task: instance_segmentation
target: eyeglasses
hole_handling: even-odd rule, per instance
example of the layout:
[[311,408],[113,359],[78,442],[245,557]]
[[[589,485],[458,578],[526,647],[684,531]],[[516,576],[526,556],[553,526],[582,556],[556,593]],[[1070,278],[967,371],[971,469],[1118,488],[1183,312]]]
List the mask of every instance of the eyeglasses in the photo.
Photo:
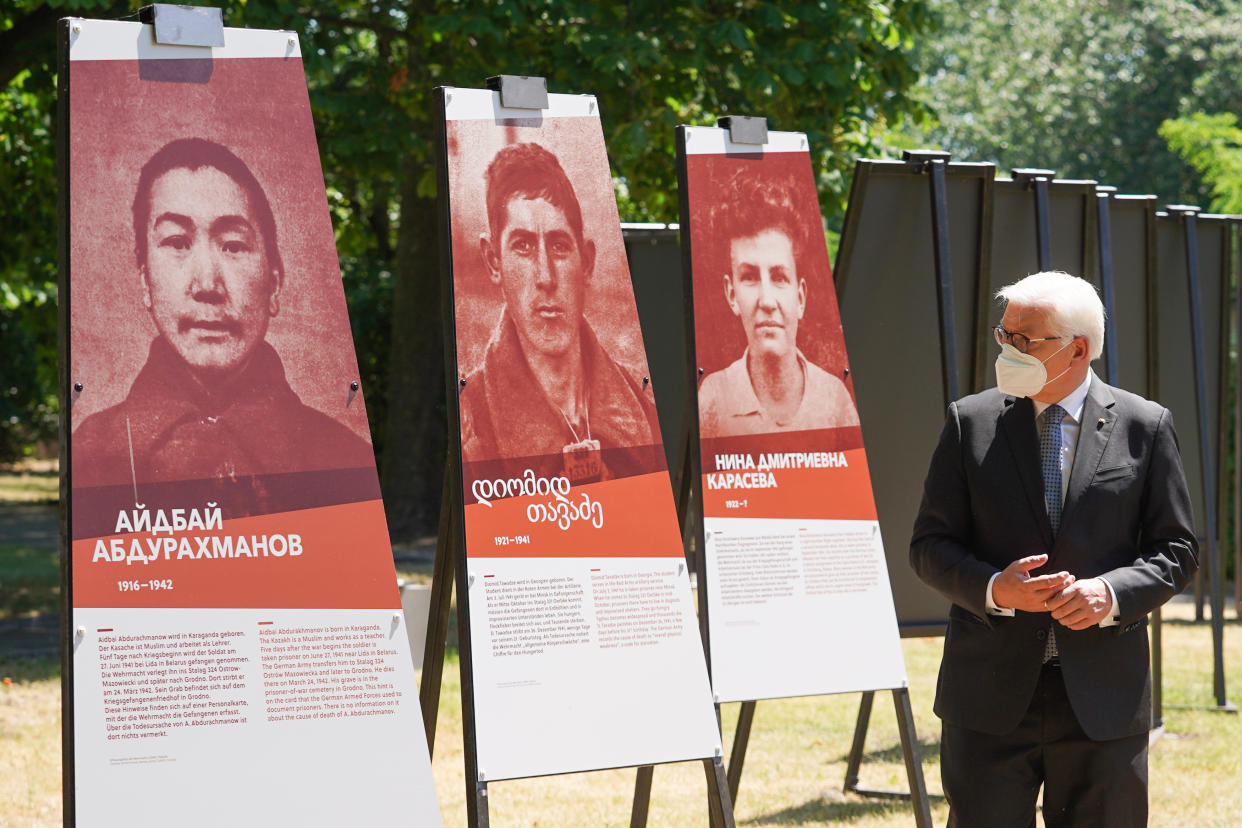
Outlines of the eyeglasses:
[[998,324],[993,329],[995,339],[998,345],[1010,344],[1022,354],[1026,354],[1031,343],[1054,340],[1062,340],[1068,337],[1062,336],[1032,338],[1020,333],[1007,331],[1003,326]]

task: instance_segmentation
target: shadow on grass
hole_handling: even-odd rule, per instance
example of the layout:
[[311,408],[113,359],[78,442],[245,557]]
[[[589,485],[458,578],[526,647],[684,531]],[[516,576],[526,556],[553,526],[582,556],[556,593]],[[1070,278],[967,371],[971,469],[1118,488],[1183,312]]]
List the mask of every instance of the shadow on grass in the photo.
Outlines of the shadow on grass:
[[0,543],[0,620],[33,613],[57,613],[59,609],[59,558],[57,553],[9,543]]
[[32,682],[60,678],[60,659],[50,657],[30,658],[0,657],[0,680],[6,678],[15,683]]
[[0,475],[10,476],[44,478],[58,478],[59,472],[57,467],[35,468],[17,467],[12,464],[0,463]]
[[[904,756],[901,744],[897,743],[888,747],[870,751],[864,751],[862,761],[864,770],[867,762],[904,763]],[[920,759],[925,762],[939,758],[940,743],[936,738],[919,738],[918,745]],[[848,763],[849,756],[847,752],[842,754],[838,761]]]
[[12,505],[55,505],[59,499],[59,473],[54,470],[28,470],[16,471],[0,467],[0,502]]
[[907,801],[847,799],[831,801],[821,798],[738,822],[747,825],[806,825],[839,824],[870,815],[895,815],[903,813],[910,814],[913,821],[912,805]]

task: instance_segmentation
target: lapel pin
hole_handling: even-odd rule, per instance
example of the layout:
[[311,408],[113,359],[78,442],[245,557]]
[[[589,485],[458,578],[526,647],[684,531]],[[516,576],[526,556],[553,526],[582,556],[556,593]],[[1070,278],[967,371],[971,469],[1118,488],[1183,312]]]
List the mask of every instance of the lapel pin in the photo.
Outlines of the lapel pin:
[[1097,423],[1097,428],[1102,427],[1106,424],[1106,418],[1100,417]]

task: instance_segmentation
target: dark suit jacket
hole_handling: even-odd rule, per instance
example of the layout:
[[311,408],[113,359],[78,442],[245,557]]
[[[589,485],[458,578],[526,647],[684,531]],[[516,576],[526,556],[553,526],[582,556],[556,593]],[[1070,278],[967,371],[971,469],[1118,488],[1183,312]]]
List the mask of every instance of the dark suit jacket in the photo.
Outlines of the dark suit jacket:
[[1191,507],[1170,412],[1156,404],[1092,378],[1083,408],[1081,429],[1058,533],[1054,540],[1045,507],[1032,400],[1012,398],[992,389],[950,404],[947,420],[931,462],[911,542],[910,561],[921,579],[953,601],[934,709],[945,722],[997,735],[1015,728],[1028,707],[1039,676],[1050,614],[1018,612],[1012,618],[986,614],[986,588],[992,575],[1018,558],[1047,552],[1050,562],[1034,574],[1066,570],[1080,579],[1104,575],[1116,593],[1121,624],[1074,631],[1058,624],[1056,631],[1065,686],[1075,714],[1087,735],[1097,741],[1138,734],[1151,727],[1151,684],[1146,615],[1183,589],[1198,566]]

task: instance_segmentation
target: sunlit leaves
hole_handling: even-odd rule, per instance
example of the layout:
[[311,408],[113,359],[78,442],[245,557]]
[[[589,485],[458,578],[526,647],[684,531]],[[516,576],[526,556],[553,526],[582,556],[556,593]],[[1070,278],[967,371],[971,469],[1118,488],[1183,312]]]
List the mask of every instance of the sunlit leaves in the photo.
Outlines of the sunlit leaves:
[[939,32],[919,45],[919,68],[925,73],[917,95],[937,111],[938,125],[923,136],[926,142],[952,150],[958,159],[996,161],[1002,170],[1026,165],[1053,168],[1063,177],[1094,178],[1127,192],[1158,193],[1164,200],[1198,202],[1209,197],[1199,175],[1168,149],[1158,132],[1161,122],[1198,111],[1231,112],[1242,106],[1242,4],[1235,0],[1063,0],[1054,4],[1036,0],[986,0],[968,3],[934,0],[934,10],[943,22]]

